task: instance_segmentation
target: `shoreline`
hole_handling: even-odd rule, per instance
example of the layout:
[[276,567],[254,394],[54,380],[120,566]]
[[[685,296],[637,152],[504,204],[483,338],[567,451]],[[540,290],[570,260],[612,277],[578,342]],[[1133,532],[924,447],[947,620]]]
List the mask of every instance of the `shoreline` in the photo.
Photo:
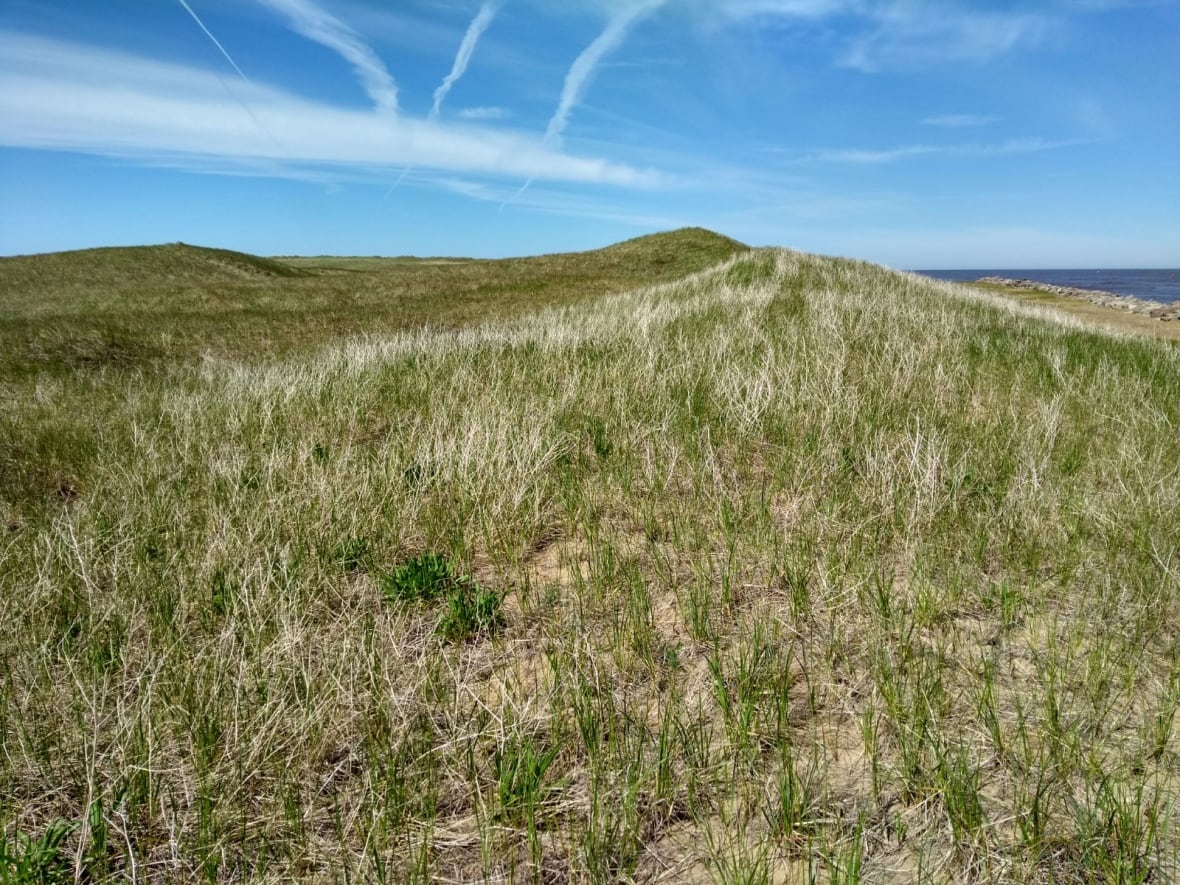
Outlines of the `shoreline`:
[[1165,322],[1180,321],[1180,300],[1169,304],[1097,290],[1051,284],[1028,279],[1015,279],[993,276],[978,279],[975,284],[1014,290],[1037,292],[1090,303],[1102,307],[1115,309]]

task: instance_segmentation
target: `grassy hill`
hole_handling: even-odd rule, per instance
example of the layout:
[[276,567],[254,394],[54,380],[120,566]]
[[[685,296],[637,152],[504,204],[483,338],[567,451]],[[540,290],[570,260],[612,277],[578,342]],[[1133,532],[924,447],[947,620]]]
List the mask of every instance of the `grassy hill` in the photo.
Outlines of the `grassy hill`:
[[292,278],[306,274],[277,261],[233,251],[174,243],[160,246],[115,247],[11,257],[0,259],[6,291],[22,291],[60,299],[88,288],[124,295],[143,291],[154,285],[185,282],[202,284],[260,277]]
[[[1180,733],[1180,349],[1172,342],[1113,336],[1004,297],[844,260],[744,247],[694,230],[590,253],[501,262],[383,259],[284,259],[306,275],[246,283],[185,281],[193,311],[170,313],[146,283],[135,325],[125,289],[93,289],[128,336],[172,324],[179,350],[129,367],[9,357],[0,400],[0,662],[0,818],[9,859],[62,839],[40,866],[68,877],[248,880],[683,882],[856,881],[1170,881],[1180,862]],[[5,286],[2,335],[40,334],[35,289]],[[231,334],[211,299],[257,297],[257,325]],[[52,315],[76,331],[92,319],[64,304]],[[356,325],[333,326],[308,306],[329,304]],[[198,360],[206,332],[220,356]]]
[[179,361],[206,358],[250,359],[284,357],[365,334],[385,334],[425,325],[458,326],[527,312],[546,305],[566,304],[649,283],[677,279],[748,249],[732,240],[698,228],[639,238],[592,252],[508,260],[340,258],[269,259],[235,252],[184,245],[98,249],[0,259],[0,376],[82,368],[155,369]]

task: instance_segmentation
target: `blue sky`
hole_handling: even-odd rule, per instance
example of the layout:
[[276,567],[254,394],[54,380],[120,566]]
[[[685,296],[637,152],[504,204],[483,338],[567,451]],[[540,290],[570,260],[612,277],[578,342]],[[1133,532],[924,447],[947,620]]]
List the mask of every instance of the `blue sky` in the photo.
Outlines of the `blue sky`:
[[472,0],[0,0],[0,254],[180,240],[265,254],[520,255],[595,247],[645,233],[688,225],[709,227],[748,242],[865,258],[899,267],[1176,267],[1180,251],[1180,1],[1168,0]]

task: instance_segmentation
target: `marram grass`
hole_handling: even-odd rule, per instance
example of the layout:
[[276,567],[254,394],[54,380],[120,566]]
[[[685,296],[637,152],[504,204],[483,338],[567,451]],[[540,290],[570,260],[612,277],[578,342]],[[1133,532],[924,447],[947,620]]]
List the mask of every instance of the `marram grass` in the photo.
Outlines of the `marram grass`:
[[[997,297],[851,262],[764,249],[740,254],[682,280],[451,329],[412,328],[265,361],[181,363],[157,374],[47,373],[2,404],[9,483],[0,560],[0,811],[9,876],[52,836],[42,871],[65,880],[699,882],[841,881],[1156,882],[1176,880],[1180,855],[1180,638],[1180,347],[1100,334]],[[442,628],[462,595],[490,618],[456,634]],[[29,462],[40,451],[76,472],[58,480]]]

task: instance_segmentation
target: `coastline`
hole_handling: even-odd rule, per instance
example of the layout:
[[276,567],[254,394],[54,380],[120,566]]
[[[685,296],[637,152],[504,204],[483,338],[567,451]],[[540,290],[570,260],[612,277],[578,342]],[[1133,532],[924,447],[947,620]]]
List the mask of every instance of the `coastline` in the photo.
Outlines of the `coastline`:
[[1167,304],[1104,291],[1050,284],[1028,279],[1018,279],[991,276],[978,279],[975,284],[1014,290],[1034,291],[1070,299],[1081,300],[1100,306],[1129,312],[1165,322],[1180,321],[1180,301]]
[[1090,290],[1002,277],[984,277],[973,281],[964,281],[959,284],[1009,296],[1068,314],[1085,321],[1113,330],[1180,342],[1180,320],[1176,321],[1180,303],[1169,305],[1097,290]]

